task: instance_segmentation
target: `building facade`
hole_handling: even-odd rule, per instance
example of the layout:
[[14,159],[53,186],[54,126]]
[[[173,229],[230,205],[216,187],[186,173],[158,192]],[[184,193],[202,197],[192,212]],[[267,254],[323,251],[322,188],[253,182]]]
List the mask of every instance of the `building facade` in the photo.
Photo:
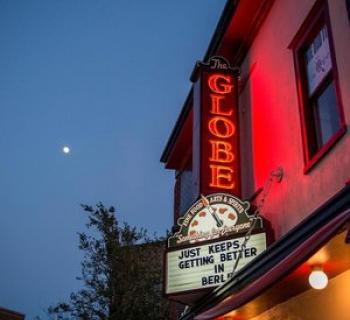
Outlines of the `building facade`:
[[[350,37],[349,2],[345,0],[307,0],[303,1],[283,0],[228,0],[203,60],[207,63],[212,56],[224,57],[232,67],[239,68],[236,136],[239,140],[236,152],[239,188],[233,194],[261,209],[259,213],[272,226],[273,238],[265,251],[237,272],[236,276],[209,292],[181,302],[188,305],[182,313],[181,319],[330,319],[345,320],[350,318],[350,307],[347,301],[350,288],[350,249],[349,240],[350,194],[350,59]],[[174,233],[178,228],[176,222],[203,193],[199,187],[203,172],[198,169],[198,149],[201,145],[196,137],[196,109],[201,108],[198,104],[196,81],[192,74],[193,84],[161,158],[166,168],[176,172],[174,192]],[[329,278],[329,285],[323,290],[311,289],[308,283],[308,275],[314,268],[323,269]],[[228,186],[231,175],[227,171],[220,176],[222,184]],[[229,149],[222,146],[221,153],[227,156]]]
[[0,307],[0,320],[23,320],[25,319],[25,315],[18,312],[3,308]]

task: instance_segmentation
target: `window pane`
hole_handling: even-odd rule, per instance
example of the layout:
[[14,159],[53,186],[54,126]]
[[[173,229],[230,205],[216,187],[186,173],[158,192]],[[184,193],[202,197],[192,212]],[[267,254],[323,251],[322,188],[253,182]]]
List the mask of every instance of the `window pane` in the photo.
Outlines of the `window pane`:
[[320,96],[317,100],[316,113],[317,111],[318,125],[318,132],[320,144],[323,145],[338,131],[340,127],[340,123],[338,114],[336,96],[334,82],[331,83]]
[[181,181],[180,186],[181,190],[180,191],[180,207],[179,212],[180,210],[180,216],[183,216],[187,210],[193,203],[195,199],[194,198],[193,182],[192,171],[188,170],[182,172],[180,177]]
[[325,77],[332,67],[328,37],[327,29],[325,25],[320,31],[311,44],[307,49],[304,55],[305,62],[306,66],[307,79],[308,85],[308,90],[309,96],[314,92],[317,87]]

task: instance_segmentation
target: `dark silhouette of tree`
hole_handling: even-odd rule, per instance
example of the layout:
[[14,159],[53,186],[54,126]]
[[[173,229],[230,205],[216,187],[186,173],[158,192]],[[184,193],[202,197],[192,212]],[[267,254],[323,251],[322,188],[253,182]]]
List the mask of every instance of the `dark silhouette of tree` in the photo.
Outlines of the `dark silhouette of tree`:
[[83,289],[71,294],[69,303],[60,303],[48,309],[49,314],[55,319],[108,320],[127,320],[140,319],[161,320],[168,319],[168,304],[162,293],[162,267],[164,244],[161,240],[155,237],[151,239],[143,228],[139,230],[126,224],[119,226],[115,213],[114,207],[107,208],[100,202],[95,208],[87,205],[81,205],[88,216],[88,221],[86,225],[89,232],[79,233],[79,249],[84,252],[84,257],[81,263],[82,269],[82,275],[78,279],[83,281]]

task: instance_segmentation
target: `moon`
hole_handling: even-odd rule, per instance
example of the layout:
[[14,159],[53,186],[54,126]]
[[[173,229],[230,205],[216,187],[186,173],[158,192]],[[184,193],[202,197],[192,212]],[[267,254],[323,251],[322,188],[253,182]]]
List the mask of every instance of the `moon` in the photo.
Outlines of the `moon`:
[[63,146],[62,150],[64,154],[69,154],[71,152],[70,147],[66,146]]

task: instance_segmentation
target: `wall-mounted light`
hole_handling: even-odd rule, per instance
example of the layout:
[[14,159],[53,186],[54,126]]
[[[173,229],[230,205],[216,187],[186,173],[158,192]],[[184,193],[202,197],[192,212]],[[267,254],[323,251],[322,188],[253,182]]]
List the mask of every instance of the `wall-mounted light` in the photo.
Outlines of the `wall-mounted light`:
[[328,277],[321,267],[313,267],[311,272],[309,276],[309,283],[312,288],[319,290],[325,289],[328,283]]

